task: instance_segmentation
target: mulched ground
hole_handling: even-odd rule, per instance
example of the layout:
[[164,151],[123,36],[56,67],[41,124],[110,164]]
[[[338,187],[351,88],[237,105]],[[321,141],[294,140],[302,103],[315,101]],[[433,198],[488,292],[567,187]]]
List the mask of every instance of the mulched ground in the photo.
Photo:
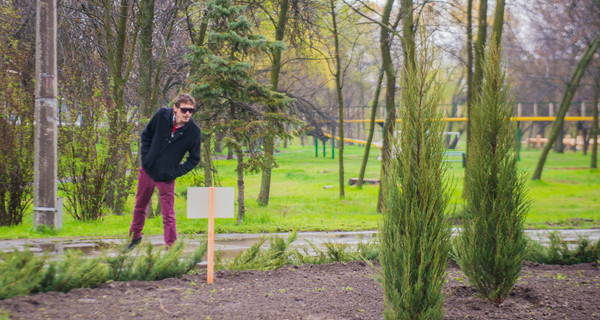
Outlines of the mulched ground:
[[[266,272],[252,271],[235,272],[229,271],[217,271],[214,284],[207,285],[205,273],[153,282],[115,282],[104,284],[94,289],[77,289],[67,293],[48,293],[26,296],[0,301],[0,310],[9,311],[12,319],[228,319],[382,319],[383,305],[381,288],[374,279],[374,269],[361,262],[319,265],[289,266],[279,270]],[[521,279],[510,296],[499,307],[474,296],[475,292],[459,269],[452,265],[448,270],[446,292],[447,298],[445,319],[595,319],[600,317],[600,270],[597,264],[584,264],[572,266],[549,266],[527,263],[523,270]]]

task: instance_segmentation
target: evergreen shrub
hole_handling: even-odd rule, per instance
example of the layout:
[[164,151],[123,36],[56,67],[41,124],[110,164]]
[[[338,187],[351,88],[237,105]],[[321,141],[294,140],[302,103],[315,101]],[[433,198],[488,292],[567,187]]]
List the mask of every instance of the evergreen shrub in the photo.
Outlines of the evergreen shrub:
[[[124,249],[116,257],[109,257],[105,260],[110,267],[111,276],[111,280],[120,281],[126,281],[137,280],[144,281],[159,280],[172,277],[176,277],[188,273],[201,261],[207,250],[207,245],[206,241],[201,242],[198,248],[189,256],[183,256],[184,242],[178,239],[166,252],[160,249],[156,251],[152,244],[148,243],[140,249],[130,252]],[[139,254],[133,254],[139,252]]]
[[443,308],[444,300],[443,289],[450,248],[450,223],[445,216],[448,206],[448,186],[444,177],[448,167],[443,160],[445,148],[442,132],[444,123],[440,121],[441,115],[438,108],[440,88],[436,72],[432,65],[433,58],[428,48],[423,48],[413,67],[406,62],[401,89],[402,97],[400,112],[401,120],[401,130],[393,147],[391,167],[386,171],[390,174],[384,178],[388,183],[382,184],[384,200],[382,213],[383,217],[380,229],[380,252],[381,274],[385,306],[384,315],[385,319],[442,319],[444,312]]
[[481,296],[495,303],[499,304],[509,295],[520,275],[527,248],[527,240],[524,234],[524,223],[529,206],[524,183],[526,178],[517,169],[517,131],[515,123],[511,122],[513,107],[513,101],[510,88],[507,84],[505,70],[500,51],[492,43],[486,55],[484,67],[484,79],[482,92],[474,104],[471,114],[471,137],[465,177],[465,211],[463,217],[463,228],[455,243],[455,252],[458,264]]
[[67,292],[73,289],[87,287],[91,288],[110,280],[118,281],[141,280],[158,280],[171,277],[177,277],[189,272],[201,261],[207,249],[206,242],[201,242],[199,247],[190,255],[183,257],[184,241],[177,241],[166,253],[161,249],[155,250],[151,244],[143,248],[144,252],[139,254],[135,250],[131,252],[123,250],[114,257],[109,257],[105,254],[99,257],[88,258],[75,251],[69,251],[65,256],[55,260],[49,260],[47,255],[34,255],[29,249],[7,253],[0,252],[0,300],[22,295],[39,292],[58,291]]
[[548,247],[544,246],[540,242],[530,241],[525,259],[528,261],[546,264],[571,265],[572,264],[598,262],[600,261],[600,239],[593,243],[587,237],[579,236],[575,242],[571,244],[562,238],[558,232],[551,232],[549,236],[550,244]]

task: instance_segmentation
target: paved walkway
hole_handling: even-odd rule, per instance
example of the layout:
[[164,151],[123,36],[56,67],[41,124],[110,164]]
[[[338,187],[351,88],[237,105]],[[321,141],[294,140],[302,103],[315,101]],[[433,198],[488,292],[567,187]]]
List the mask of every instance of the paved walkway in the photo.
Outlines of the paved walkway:
[[[47,252],[52,255],[63,254],[68,250],[79,250],[89,255],[96,255],[104,250],[110,252],[126,244],[126,240],[117,238],[37,238],[35,239],[0,240],[0,251],[22,250],[27,247],[33,252],[38,253]],[[323,248],[324,243],[331,242],[355,246],[359,243],[377,240],[377,231],[357,231],[355,232],[298,232],[298,238],[291,246],[298,248],[310,248],[310,242],[319,248]],[[277,235],[286,238],[290,233],[268,234],[216,234],[215,239],[215,251],[220,253],[224,259],[230,258],[247,249],[263,237],[267,238],[264,247],[269,247],[268,238]],[[600,239],[600,229],[587,229],[585,230],[557,230],[566,241],[573,242],[580,236],[585,236],[594,242]],[[548,235],[553,230],[525,230],[532,239],[548,244],[549,240]],[[186,243],[186,251],[191,252],[199,245],[199,239],[204,239],[207,235],[198,235],[197,237],[189,236],[183,236]],[[164,244],[162,235],[144,237],[144,241],[149,241],[156,247]],[[453,233],[456,234],[456,228]]]

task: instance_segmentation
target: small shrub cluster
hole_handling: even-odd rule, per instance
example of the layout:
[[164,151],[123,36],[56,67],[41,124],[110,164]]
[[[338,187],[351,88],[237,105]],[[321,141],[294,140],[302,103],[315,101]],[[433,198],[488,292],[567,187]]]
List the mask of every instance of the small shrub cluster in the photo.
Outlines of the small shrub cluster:
[[233,270],[247,270],[251,269],[263,271],[277,269],[287,265],[314,264],[321,264],[337,262],[345,262],[363,260],[376,260],[379,255],[379,245],[375,241],[369,242],[360,242],[357,246],[356,250],[352,250],[348,245],[328,242],[324,244],[325,249],[320,249],[314,244],[310,242],[308,247],[304,247],[299,250],[289,247],[297,238],[296,231],[285,240],[279,236],[275,236],[269,239],[270,243],[270,247],[265,250],[261,250],[262,246],[266,241],[265,237],[247,250],[241,253],[230,262],[226,264],[219,263],[219,268]]
[[201,261],[206,251],[206,242],[202,243],[190,256],[182,257],[184,245],[183,241],[177,241],[168,251],[156,250],[149,243],[139,255],[123,250],[114,257],[102,256],[94,258],[83,257],[79,252],[69,252],[60,260],[49,260],[47,255],[38,256],[27,250],[20,252],[0,253],[0,300],[22,295],[39,292],[58,291],[67,292],[76,288],[87,287],[91,288],[108,281],[151,280],[157,280],[172,277],[176,277],[189,272],[195,265]]
[[238,255],[229,263],[221,267],[232,270],[245,270],[254,269],[263,271],[277,269],[293,261],[292,257],[296,251],[290,248],[290,244],[296,240],[298,235],[294,232],[285,240],[277,235],[269,239],[270,243],[270,247],[266,251],[261,251],[261,247],[265,243],[267,239],[263,237],[260,241],[256,243],[247,250]]
[[583,263],[600,262],[600,240],[593,243],[586,237],[582,236],[578,237],[575,243],[571,244],[563,239],[558,232],[553,232],[549,234],[550,244],[548,247],[543,246],[540,242],[530,241],[525,259],[528,261],[546,264],[570,265],[574,264]]

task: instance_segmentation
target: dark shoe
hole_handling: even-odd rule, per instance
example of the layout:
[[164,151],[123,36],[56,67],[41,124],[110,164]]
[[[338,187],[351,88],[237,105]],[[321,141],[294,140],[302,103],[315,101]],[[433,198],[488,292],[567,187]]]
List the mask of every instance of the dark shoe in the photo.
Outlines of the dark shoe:
[[127,245],[126,250],[130,251],[131,250],[136,246],[141,243],[142,239],[142,237],[139,238],[133,239],[132,239],[130,243]]

